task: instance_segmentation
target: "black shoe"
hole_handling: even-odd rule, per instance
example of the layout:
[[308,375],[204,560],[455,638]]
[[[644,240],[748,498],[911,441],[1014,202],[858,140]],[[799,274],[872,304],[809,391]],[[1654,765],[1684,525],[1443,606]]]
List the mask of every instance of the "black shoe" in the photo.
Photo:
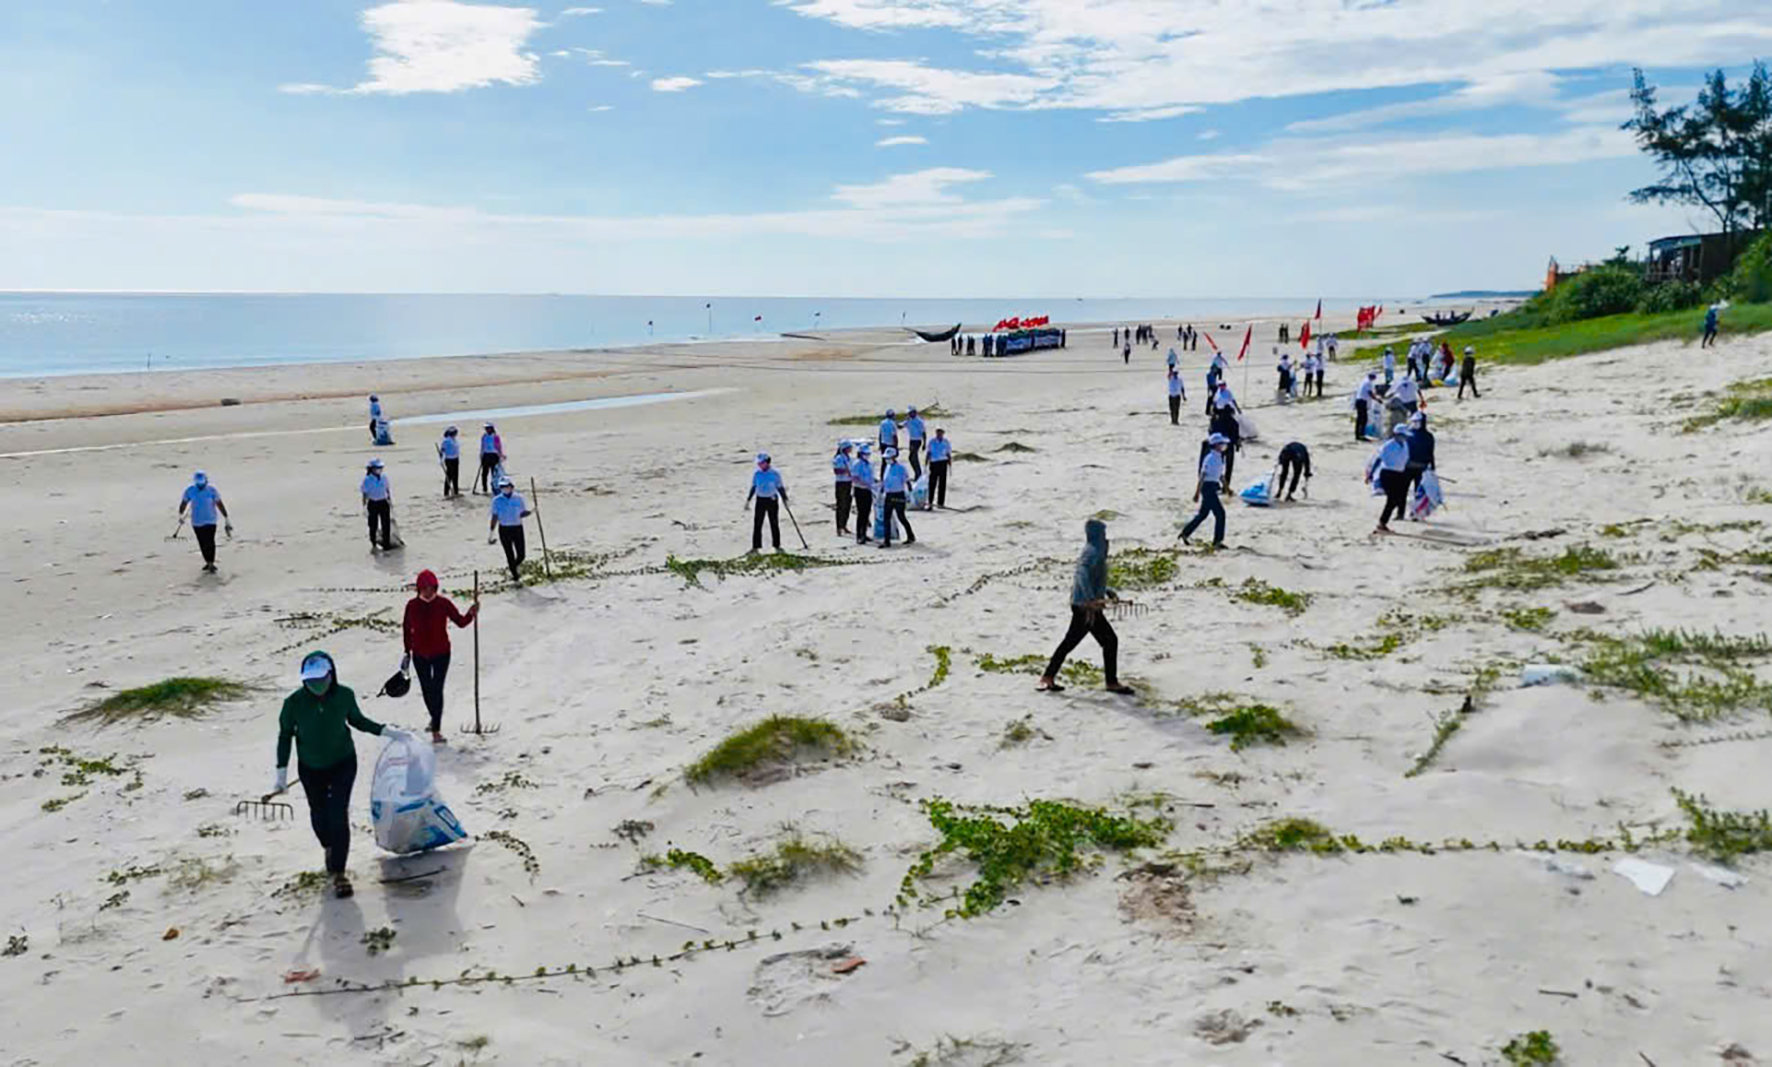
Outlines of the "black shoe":
[[913,535],[912,537],[907,537],[903,543],[907,545],[916,543],[916,539]]
[[340,872],[333,875],[333,888],[334,896],[339,899],[351,898],[354,894],[354,888],[345,873]]

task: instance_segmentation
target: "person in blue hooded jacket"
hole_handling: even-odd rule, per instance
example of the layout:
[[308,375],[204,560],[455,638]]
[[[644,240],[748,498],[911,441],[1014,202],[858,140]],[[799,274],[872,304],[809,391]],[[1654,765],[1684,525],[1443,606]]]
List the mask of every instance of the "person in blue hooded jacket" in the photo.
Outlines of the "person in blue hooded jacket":
[[181,520],[189,507],[190,519],[204,562],[203,571],[211,573],[216,572],[215,532],[218,511],[224,521],[226,533],[231,537],[233,530],[226,506],[215,487],[211,485],[204,470],[194,472],[193,483],[184,490],[179,507]]
[[1067,631],[1050,660],[1037,686],[1040,691],[1059,692],[1065,688],[1056,681],[1066,659],[1086,635],[1092,635],[1101,647],[1106,691],[1123,695],[1132,693],[1131,688],[1120,683],[1117,676],[1117,637],[1103,611],[1107,603],[1119,599],[1118,592],[1108,586],[1108,541],[1106,523],[1097,519],[1090,519],[1085,523],[1086,545],[1077,561],[1071,594],[1071,621]]

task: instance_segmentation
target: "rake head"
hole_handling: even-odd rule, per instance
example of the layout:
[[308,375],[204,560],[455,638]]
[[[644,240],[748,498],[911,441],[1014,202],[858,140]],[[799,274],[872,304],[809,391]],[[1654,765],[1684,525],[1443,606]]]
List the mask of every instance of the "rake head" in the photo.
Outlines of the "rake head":
[[501,728],[501,724],[483,723],[477,723],[473,725],[461,727],[461,732],[472,735],[481,736],[497,733]]
[[235,815],[265,821],[277,821],[295,818],[295,808],[289,803],[267,800],[240,800],[235,807]]
[[1118,600],[1108,602],[1106,609],[1111,615],[1117,619],[1143,616],[1151,610],[1148,606],[1134,601]]

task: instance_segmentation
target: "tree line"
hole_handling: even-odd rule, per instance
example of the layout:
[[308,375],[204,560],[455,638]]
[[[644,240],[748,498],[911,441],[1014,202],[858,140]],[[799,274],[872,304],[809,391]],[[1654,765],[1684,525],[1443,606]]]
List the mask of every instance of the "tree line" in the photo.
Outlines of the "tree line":
[[1631,191],[1628,198],[1635,203],[1673,203],[1708,210],[1726,235],[1772,227],[1772,74],[1764,61],[1756,60],[1745,82],[1732,87],[1721,69],[1711,72],[1692,104],[1660,108],[1655,85],[1650,85],[1641,69],[1635,69],[1631,99],[1636,114],[1622,125],[1662,170],[1656,182]]

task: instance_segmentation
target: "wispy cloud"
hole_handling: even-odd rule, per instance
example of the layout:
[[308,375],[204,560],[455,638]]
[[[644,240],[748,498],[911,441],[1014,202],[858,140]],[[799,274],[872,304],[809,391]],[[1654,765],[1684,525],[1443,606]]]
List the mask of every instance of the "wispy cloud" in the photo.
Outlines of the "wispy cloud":
[[1209,141],[1217,139],[1221,136],[1221,132],[1216,129],[1209,129],[1198,133],[1197,139],[1203,141]]
[[701,80],[686,76],[676,76],[672,77],[653,79],[650,84],[653,91],[669,93],[681,92],[694,87],[704,84]]
[[598,14],[602,13],[604,9],[597,7],[570,7],[561,11],[559,17],[564,18],[580,17]]
[[884,138],[876,142],[876,147],[886,147],[920,145],[928,145],[927,139],[921,136],[911,135],[903,135]]
[[832,195],[833,199],[864,209],[960,203],[963,198],[948,190],[949,186],[987,180],[993,176],[991,172],[972,169],[954,168],[932,168],[912,173],[896,175],[876,184],[839,186]]
[[1109,123],[1142,122],[1168,119],[1196,112],[1202,109],[1191,105],[1172,105],[1157,108],[1137,109],[1113,112],[1097,119],[1098,122]]
[[377,53],[370,60],[367,79],[343,91],[312,83],[293,83],[280,86],[280,91],[298,94],[330,93],[402,95],[425,92],[448,93],[500,84],[523,86],[539,80],[538,55],[524,49],[530,37],[543,26],[534,9],[461,3],[450,0],[395,0],[364,10],[360,20]]
[[1029,75],[980,73],[926,67],[919,62],[902,60],[828,60],[809,63],[806,67],[840,83],[859,81],[901,91],[901,95],[884,98],[875,103],[878,107],[897,112],[922,115],[945,115],[969,107],[1002,108],[1032,104],[1043,91],[1057,84],[1053,79]]
[[587,108],[588,112],[593,113],[599,113],[611,111],[615,109],[614,105],[603,104],[591,106]]
[[588,66],[611,67],[628,67],[632,65],[629,61],[609,58],[602,50],[580,47],[574,47],[568,50],[558,51],[550,54],[558,56],[577,56]]
[[894,118],[879,118],[874,121],[876,125],[887,127],[896,127],[905,125],[906,120]]

